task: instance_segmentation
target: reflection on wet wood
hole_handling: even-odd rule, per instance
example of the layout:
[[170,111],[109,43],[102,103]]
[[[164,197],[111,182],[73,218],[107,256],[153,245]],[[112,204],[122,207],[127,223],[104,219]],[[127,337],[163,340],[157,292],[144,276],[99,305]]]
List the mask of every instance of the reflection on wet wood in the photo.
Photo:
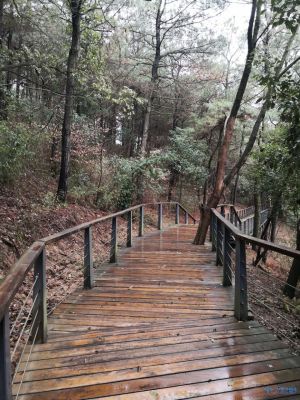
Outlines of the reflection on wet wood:
[[[55,311],[49,319],[49,343],[34,346],[28,363],[26,353],[14,383],[14,395],[19,391],[18,399],[26,400],[126,399],[130,400],[215,399],[251,399],[300,398],[300,358],[291,355],[285,345],[255,321],[247,322],[236,322],[233,313],[233,289],[221,286],[222,274],[221,268],[214,265],[215,257],[208,246],[200,247],[191,244],[195,230],[194,226],[181,226],[133,240],[133,247],[120,252],[117,265],[110,264],[95,271],[97,285],[91,290],[78,290],[66,299]],[[21,370],[26,366],[25,376]]]

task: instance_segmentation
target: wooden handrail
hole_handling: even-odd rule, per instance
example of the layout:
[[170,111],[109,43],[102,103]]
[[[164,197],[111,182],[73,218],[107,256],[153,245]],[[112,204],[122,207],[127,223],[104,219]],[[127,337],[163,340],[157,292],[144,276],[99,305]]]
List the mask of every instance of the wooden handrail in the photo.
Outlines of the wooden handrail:
[[300,258],[300,251],[292,249],[288,247],[279,245],[268,241],[244,234],[238,229],[229,221],[220,214],[216,209],[211,209],[212,213],[229,229],[230,229],[233,234],[236,238],[246,240],[244,241],[251,244],[255,244],[268,250],[275,251],[278,253],[294,258]]
[[57,241],[79,232],[84,231],[99,223],[110,220],[117,217],[125,215],[135,210],[139,210],[142,208],[153,206],[157,206],[161,204],[176,205],[185,213],[185,222],[189,216],[195,224],[196,220],[193,215],[188,212],[184,207],[177,202],[158,202],[156,203],[148,203],[137,205],[121,211],[75,226],[52,235],[40,239],[33,243],[30,247],[14,265],[9,273],[1,284],[0,287],[0,321],[2,320],[15,294],[22,283],[26,275],[32,267],[46,245]]
[[245,240],[248,243],[257,245],[264,248],[268,250],[274,251],[288,256],[294,258],[300,258],[300,251],[289,248],[285,246],[280,245],[261,239],[244,234],[239,230],[229,221],[222,216],[216,209],[211,209],[212,213],[229,229],[230,229],[236,238]]
[[45,245],[42,241],[35,241],[13,266],[9,273],[0,286],[0,320],[2,319],[10,304],[12,299],[24,280],[25,276],[32,267],[35,261],[41,253]]
[[[247,279],[247,273],[246,244],[250,244],[288,256],[296,259],[300,259],[300,251],[296,250],[254,237],[241,231],[243,225],[245,231],[249,233],[253,224],[254,214],[243,219],[239,229],[219,212],[215,209],[211,209],[211,230],[212,251],[216,251],[216,265],[221,265],[223,268],[223,285],[228,286],[232,285],[232,267],[234,262],[235,267],[234,276],[235,281],[234,294],[234,309],[235,317],[239,320],[246,321],[248,318]],[[235,255],[235,261],[233,261],[231,255],[234,251]]]

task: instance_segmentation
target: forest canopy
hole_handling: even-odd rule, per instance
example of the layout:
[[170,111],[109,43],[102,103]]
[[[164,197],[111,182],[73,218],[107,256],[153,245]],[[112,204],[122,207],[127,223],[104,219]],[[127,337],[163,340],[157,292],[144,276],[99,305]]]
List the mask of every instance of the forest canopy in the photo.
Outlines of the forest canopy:
[[177,200],[200,205],[201,221],[194,243],[204,243],[209,221],[208,210],[222,201],[264,205],[272,209],[273,223],[283,215],[294,225],[299,217],[299,149],[300,143],[299,110],[300,95],[299,86],[299,5],[296,0],[248,1],[234,4],[221,0],[147,0],[98,0],[44,1],[0,0],[0,182],[5,187],[14,186],[25,177],[34,176],[46,181],[51,189],[42,194],[46,204],[83,199],[102,209],[119,209],[151,199]]

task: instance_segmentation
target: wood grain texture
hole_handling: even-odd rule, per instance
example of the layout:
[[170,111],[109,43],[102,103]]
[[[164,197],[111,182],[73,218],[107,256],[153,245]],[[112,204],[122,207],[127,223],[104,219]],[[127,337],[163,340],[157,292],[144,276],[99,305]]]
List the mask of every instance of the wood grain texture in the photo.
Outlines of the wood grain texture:
[[215,256],[208,246],[197,247],[191,244],[195,231],[194,226],[184,225],[133,239],[133,246],[119,252],[118,264],[111,264],[100,267],[95,271],[96,281],[92,290],[77,290],[58,306],[49,319],[49,343],[35,345],[31,352],[25,351],[13,387],[13,394],[19,393],[18,400],[67,400],[86,399],[139,400],[212,399],[220,400],[245,399],[300,398],[300,358],[292,355],[283,343],[255,321],[236,322],[233,311],[233,288],[222,286],[222,269],[214,265]]

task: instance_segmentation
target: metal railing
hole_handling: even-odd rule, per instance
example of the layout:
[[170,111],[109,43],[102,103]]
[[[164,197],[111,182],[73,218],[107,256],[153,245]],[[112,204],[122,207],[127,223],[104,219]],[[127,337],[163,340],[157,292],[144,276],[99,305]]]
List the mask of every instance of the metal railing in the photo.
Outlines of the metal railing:
[[[94,286],[92,228],[96,225],[111,220],[110,263],[117,263],[118,251],[118,217],[125,217],[127,221],[127,229],[126,246],[131,248],[133,241],[133,212],[138,212],[138,236],[142,237],[144,233],[145,219],[145,209],[154,206],[157,210],[157,229],[163,230],[164,206],[175,207],[175,224],[180,224],[180,213],[183,213],[184,224],[188,224],[190,220],[195,224],[197,220],[182,206],[176,202],[162,202],[138,205],[119,212],[78,225],[34,242],[30,247],[14,265],[0,287],[0,400],[12,400],[12,375],[11,356],[15,355],[19,344],[23,341],[23,350],[18,360],[28,365],[32,347],[36,343],[47,343],[47,296],[46,285],[47,281],[46,266],[46,246],[51,243],[59,241],[79,232],[83,232],[84,239],[83,252],[84,257],[83,266],[83,288],[90,289]],[[23,304],[10,328],[9,308],[19,289],[25,279],[31,279],[32,283]],[[21,316],[26,303],[29,303],[20,332],[13,349],[11,350],[10,337],[16,326],[17,321]],[[30,342],[27,361],[23,359],[24,351]],[[16,395],[17,399],[22,382],[22,378]],[[22,338],[26,329],[26,341]],[[18,371],[18,364],[15,370],[15,375]],[[23,377],[26,370],[26,366],[23,370]]]
[[[221,213],[214,209],[211,210],[211,226],[210,226],[212,246],[212,251],[216,251],[216,265],[223,266],[223,286],[229,286],[234,285],[234,312],[235,316],[238,320],[245,321],[248,319],[248,299],[247,280],[246,259],[247,245],[250,244],[285,255],[294,259],[300,259],[300,251],[294,250],[290,248],[272,243],[249,235],[250,228],[251,224],[241,226],[239,221],[236,223],[230,222],[232,218],[225,211],[225,205],[221,205]],[[261,212],[261,224],[264,224],[268,215],[265,210]],[[248,219],[253,219],[252,214]]]

